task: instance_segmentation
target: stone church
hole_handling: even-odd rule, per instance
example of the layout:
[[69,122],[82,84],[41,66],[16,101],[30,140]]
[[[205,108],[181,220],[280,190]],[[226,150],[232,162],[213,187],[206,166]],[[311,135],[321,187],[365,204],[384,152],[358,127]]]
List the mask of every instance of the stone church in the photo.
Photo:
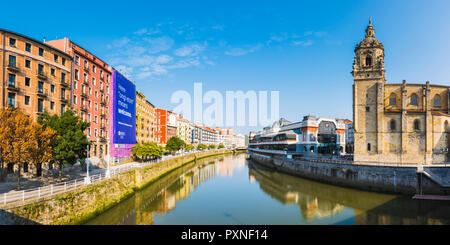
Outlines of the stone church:
[[364,162],[369,161],[399,163],[406,164],[410,163],[421,164],[441,163],[450,161],[449,149],[450,145],[450,86],[433,85],[428,82],[420,84],[401,82],[403,83],[387,83],[385,78],[384,59],[384,48],[382,43],[375,38],[375,31],[370,19],[369,24],[365,32],[365,37],[356,47],[352,74],[354,78],[353,93],[353,117],[355,131],[354,158],[355,162]]

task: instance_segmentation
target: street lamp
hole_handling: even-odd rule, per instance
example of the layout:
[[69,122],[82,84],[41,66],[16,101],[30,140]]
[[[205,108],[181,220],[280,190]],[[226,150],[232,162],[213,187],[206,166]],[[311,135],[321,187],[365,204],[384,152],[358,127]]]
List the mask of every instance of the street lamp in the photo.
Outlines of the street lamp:
[[91,184],[91,182],[89,174],[89,163],[87,159],[89,158],[89,144],[87,147],[87,156],[85,162],[86,160],[87,170],[87,174],[85,178],[85,184]]

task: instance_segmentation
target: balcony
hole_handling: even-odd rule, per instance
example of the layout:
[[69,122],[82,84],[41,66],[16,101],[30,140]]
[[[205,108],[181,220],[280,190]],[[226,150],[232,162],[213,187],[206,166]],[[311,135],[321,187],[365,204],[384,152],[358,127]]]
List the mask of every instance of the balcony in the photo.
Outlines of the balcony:
[[66,103],[68,103],[68,97],[64,95],[63,94],[60,98],[61,102]]
[[17,84],[13,83],[10,83],[9,81],[8,86],[8,90],[18,92],[20,91],[20,88],[15,85]]
[[47,97],[48,95],[48,91],[43,89],[38,89],[37,91],[37,95],[43,97]]
[[7,67],[8,70],[14,72],[19,72],[20,70],[20,68],[16,65],[18,64],[13,63],[9,63]]
[[69,87],[69,81],[65,79],[60,81],[61,85],[66,86],[64,87]]
[[37,74],[38,78],[43,79],[41,80],[46,80],[47,78],[47,74],[43,71],[38,71]]

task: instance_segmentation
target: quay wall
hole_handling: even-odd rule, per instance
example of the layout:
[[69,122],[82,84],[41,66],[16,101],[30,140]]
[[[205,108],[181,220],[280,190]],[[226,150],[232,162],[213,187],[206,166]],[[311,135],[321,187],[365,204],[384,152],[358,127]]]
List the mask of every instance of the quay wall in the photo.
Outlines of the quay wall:
[[[450,189],[442,187],[435,182],[418,173],[416,166],[383,166],[331,163],[302,160],[287,160],[279,159],[255,153],[249,151],[249,158],[259,164],[285,173],[325,183],[342,186],[369,191],[397,194],[406,195],[413,195],[422,192],[422,194],[449,195]],[[450,178],[450,168],[430,167],[424,167],[425,170],[434,174],[442,178]]]
[[214,151],[203,152],[182,156],[157,163],[141,169],[135,169],[121,173],[119,175],[88,186],[83,186],[78,189],[44,200],[38,200],[34,203],[18,207],[10,208],[0,209],[0,225],[23,224],[50,224],[54,225],[77,224],[82,224],[96,216],[106,211],[132,195],[137,191],[142,189],[164,176],[178,168],[185,165],[204,158],[221,155],[234,153],[234,151],[228,150],[218,150]]

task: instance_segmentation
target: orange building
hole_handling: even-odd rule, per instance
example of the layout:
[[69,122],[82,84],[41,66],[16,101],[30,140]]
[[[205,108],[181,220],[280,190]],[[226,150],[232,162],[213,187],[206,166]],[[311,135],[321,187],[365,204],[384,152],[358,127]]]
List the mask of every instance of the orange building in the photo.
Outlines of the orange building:
[[36,121],[38,117],[39,113],[46,111],[52,114],[61,114],[69,108],[70,84],[70,75],[72,63],[72,59],[70,55],[44,43],[23,35],[8,30],[0,29],[0,68],[0,77],[1,81],[0,86],[1,91],[0,96],[2,109],[9,106],[21,109]]
[[47,41],[46,44],[50,45],[69,54],[73,57],[72,76],[72,93],[71,102],[74,108],[79,114],[84,121],[90,122],[90,126],[85,132],[92,143],[91,145],[90,156],[102,159],[108,156],[108,144],[109,140],[110,120],[109,110],[110,108],[110,90],[111,68],[103,61],[88,51],[67,38],[57,40]]

